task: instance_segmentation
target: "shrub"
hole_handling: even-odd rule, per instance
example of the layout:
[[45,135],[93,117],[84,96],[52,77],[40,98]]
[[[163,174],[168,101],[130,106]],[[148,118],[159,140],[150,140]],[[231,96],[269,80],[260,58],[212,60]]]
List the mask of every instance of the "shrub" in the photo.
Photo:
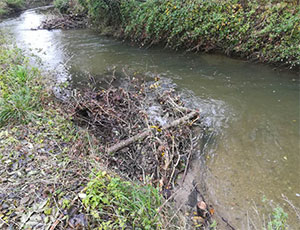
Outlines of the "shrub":
[[88,1],[83,0],[79,0],[79,3],[83,5],[87,10],[90,17],[95,21],[100,22],[98,21],[104,22],[108,25],[120,25],[121,19],[120,8],[120,4],[121,0],[86,0]]
[[276,1],[252,1],[224,0],[225,1],[213,0],[208,1],[200,0],[171,0],[167,1],[157,0],[138,1],[136,0],[80,0],[81,5],[86,8],[91,18],[98,24],[100,24],[106,21],[106,25],[113,25],[125,31],[125,36],[135,42],[145,45],[150,45],[158,43],[164,43],[169,47],[175,49],[184,49],[192,51],[200,51],[221,50],[226,54],[231,54],[241,56],[253,60],[258,60],[263,62],[282,63],[292,68],[300,65],[300,5],[296,5],[295,1],[288,2]]
[[4,0],[4,1],[7,5],[9,8],[15,9],[19,9],[23,8],[23,7],[25,3],[25,1],[23,0]]
[[62,13],[67,13],[67,12],[69,8],[69,0],[55,0],[54,2],[54,6]]

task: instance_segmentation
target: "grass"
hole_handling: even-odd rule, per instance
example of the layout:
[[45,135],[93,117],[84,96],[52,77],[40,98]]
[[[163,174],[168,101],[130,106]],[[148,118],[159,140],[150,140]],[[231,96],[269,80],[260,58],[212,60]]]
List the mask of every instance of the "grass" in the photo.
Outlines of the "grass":
[[0,127],[9,123],[13,124],[30,122],[41,108],[41,98],[43,94],[41,83],[41,77],[38,69],[29,65],[28,60],[23,54],[21,50],[15,47],[8,46],[5,39],[2,37],[0,44]]
[[160,225],[159,216],[157,210],[161,204],[161,197],[158,190],[150,186],[141,186],[133,182],[125,181],[118,177],[112,177],[104,171],[101,171],[97,173],[96,177],[89,182],[86,188],[85,195],[83,202],[87,208],[93,215],[97,219],[102,220],[98,229],[124,229],[130,227],[134,229],[159,229]]
[[[34,228],[37,221],[46,228],[50,228],[56,221],[58,215],[66,215],[72,220],[84,216],[90,225],[94,225],[99,229],[121,229],[128,225],[138,229],[158,229],[160,225],[160,217],[157,210],[161,203],[161,197],[158,190],[150,186],[142,186],[136,183],[123,180],[117,176],[112,176],[100,171],[88,184],[88,176],[93,168],[97,171],[101,170],[99,159],[99,152],[97,140],[86,131],[74,125],[66,112],[61,108],[59,103],[51,100],[47,93],[40,73],[37,68],[31,66],[21,50],[11,44],[2,35],[0,46],[0,175],[4,184],[0,189],[1,194],[10,194],[13,190],[17,195],[12,197],[8,196],[0,200],[0,229],[5,228],[12,222],[15,229]],[[77,196],[85,186],[84,197],[83,204],[77,201]],[[69,214],[70,206],[78,206],[76,214]],[[57,229],[63,229],[68,222],[62,221]],[[2,212],[3,203],[8,207]],[[24,187],[24,181],[31,185]],[[41,185],[47,180],[47,186]],[[24,197],[30,201],[23,202]],[[33,187],[35,192],[31,194]],[[47,217],[41,218],[41,214]]]

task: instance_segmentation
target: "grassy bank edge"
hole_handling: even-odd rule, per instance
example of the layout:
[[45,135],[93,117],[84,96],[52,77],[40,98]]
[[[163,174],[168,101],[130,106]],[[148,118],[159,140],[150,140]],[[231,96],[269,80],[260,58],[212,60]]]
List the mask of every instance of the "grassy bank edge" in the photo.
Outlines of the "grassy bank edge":
[[0,1],[0,20],[3,19],[7,18],[16,14],[26,9],[28,9],[34,7],[43,6],[49,4],[50,4],[54,1],[52,0],[4,0]]
[[[0,33],[0,150],[1,168],[6,169],[1,172],[4,188],[0,193],[9,194],[10,188],[17,193],[19,198],[11,200],[1,200],[1,205],[5,204],[11,207],[0,215],[1,220],[0,227],[8,227],[11,223],[15,223],[14,227],[20,229],[33,226],[29,225],[34,223],[31,216],[25,221],[26,217],[38,206],[44,204],[39,211],[47,218],[41,219],[35,215],[46,226],[54,224],[58,215],[65,213],[76,201],[81,210],[80,214],[84,214],[89,221],[101,229],[112,229],[132,222],[136,226],[141,226],[145,229],[158,229],[161,224],[160,216],[157,211],[161,204],[162,198],[158,190],[150,186],[142,186],[138,183],[126,180],[111,172],[103,164],[96,140],[88,131],[76,126],[64,109],[62,104],[55,99],[50,90],[46,87],[47,81],[37,68],[30,65],[27,57],[25,57],[22,51],[12,44]],[[20,198],[27,195],[21,191],[25,183],[40,186],[37,182],[41,180],[49,180],[47,187],[53,187],[51,191],[46,194],[31,195],[32,204],[28,202],[24,203]],[[29,157],[34,172],[30,171],[21,173],[20,178],[11,183],[9,178],[20,170],[14,166],[20,159],[26,161]],[[74,170],[79,172],[75,181],[79,185],[74,189],[70,189],[69,182],[75,179],[63,176],[59,171],[69,173]],[[107,207],[113,207],[112,213],[106,212],[110,215],[114,214],[113,221],[99,221],[99,216],[103,216],[103,210]],[[62,184],[50,183],[59,180]],[[24,192],[30,193],[25,187]],[[45,176],[45,167],[48,168]],[[38,175],[44,175],[41,179]],[[19,212],[20,207],[24,210]],[[22,153],[34,151],[26,154]],[[43,197],[43,202],[39,199]]]
[[212,1],[192,0],[182,1],[176,0],[166,1],[156,0],[140,1],[136,0],[102,1],[92,0],[88,1],[76,0],[54,0],[55,5],[64,12],[72,11],[79,12],[85,12],[91,20],[92,26],[105,34],[127,39],[143,47],[148,47],[158,44],[163,44],[167,47],[177,50],[185,50],[193,52],[220,52],[228,56],[244,58],[253,61],[262,62],[284,67],[298,71],[300,67],[300,5],[295,5],[290,2],[279,2],[274,0],[270,2],[258,1],[252,1],[245,4],[237,0]]

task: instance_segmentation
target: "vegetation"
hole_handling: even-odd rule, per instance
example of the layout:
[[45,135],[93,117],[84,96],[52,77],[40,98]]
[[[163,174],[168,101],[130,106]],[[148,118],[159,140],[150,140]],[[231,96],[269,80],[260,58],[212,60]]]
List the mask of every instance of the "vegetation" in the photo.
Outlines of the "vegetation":
[[288,229],[287,224],[286,226],[288,216],[281,207],[275,207],[273,211],[271,220],[268,223],[267,229],[270,230],[283,230]]
[[44,5],[48,4],[53,1],[51,0],[0,0],[0,19],[4,17],[8,17],[9,15],[14,14],[23,10],[30,7],[35,7]]
[[[38,227],[44,229],[56,228],[64,229],[68,226],[78,228],[82,227],[93,226],[97,229],[119,229],[128,226],[144,229],[157,229],[161,223],[157,209],[161,204],[161,197],[158,190],[150,186],[143,186],[123,180],[116,176],[111,176],[103,172],[99,158],[99,145],[95,137],[86,130],[80,128],[73,124],[70,117],[58,102],[52,100],[45,88],[45,82],[37,69],[31,66],[21,50],[7,42],[9,41],[1,36],[0,55],[0,155],[0,172],[2,187],[0,192],[5,195],[0,199],[0,228],[27,229],[34,229]],[[88,175],[94,171],[102,170],[89,183]],[[24,187],[24,180],[29,186]],[[58,217],[63,220],[57,221]],[[84,193],[85,197],[80,196]]]
[[213,0],[209,1],[197,0],[188,0],[184,1],[176,0],[165,1],[157,0],[140,1],[134,0],[127,1],[123,0],[116,1],[94,0],[83,1],[79,1],[95,24],[105,24],[122,30],[124,36],[142,45],[151,45],[159,43],[163,43],[174,49],[184,49],[192,51],[205,51],[220,50],[229,55],[236,55],[253,60],[258,60],[263,62],[282,63],[291,68],[300,65],[300,5],[295,1],[251,1],[227,0],[221,1]]
[[25,0],[4,0],[0,2],[0,19],[3,16],[19,11],[23,9],[25,5]]
[[54,6],[62,13],[66,13],[69,8],[70,7],[69,2],[68,0],[54,0]]
[[130,226],[134,229],[159,229],[159,217],[157,210],[161,204],[161,198],[158,190],[150,186],[141,186],[131,182],[125,181],[117,177],[112,177],[104,171],[100,171],[96,176],[96,177],[89,182],[86,189],[86,196],[83,201],[95,218],[102,220],[108,220],[106,221],[102,221],[98,227],[101,229],[125,229]]
[[40,107],[40,99],[42,95],[40,83],[40,75],[38,69],[28,65],[28,60],[23,55],[21,50],[15,47],[13,48],[8,48],[3,38],[0,42],[0,127],[8,123],[20,123],[29,122],[36,114]]

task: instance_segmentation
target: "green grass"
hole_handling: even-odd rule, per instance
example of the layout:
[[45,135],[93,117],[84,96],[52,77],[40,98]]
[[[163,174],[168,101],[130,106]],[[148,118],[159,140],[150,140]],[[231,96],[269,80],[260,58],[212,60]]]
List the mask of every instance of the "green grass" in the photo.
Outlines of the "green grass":
[[159,194],[159,191],[151,186],[141,186],[132,182],[125,181],[118,177],[113,177],[104,172],[100,171],[87,185],[83,202],[87,208],[92,214],[94,217],[100,221],[99,229],[124,229],[127,227],[131,227],[134,229],[160,229],[160,220],[157,210],[161,204],[161,198]]
[[8,124],[21,123],[25,123],[31,121],[39,110],[41,105],[42,88],[40,82],[40,75],[38,70],[28,64],[28,59],[23,54],[21,50],[15,47],[6,44],[7,40],[2,37],[0,44],[0,127]]

